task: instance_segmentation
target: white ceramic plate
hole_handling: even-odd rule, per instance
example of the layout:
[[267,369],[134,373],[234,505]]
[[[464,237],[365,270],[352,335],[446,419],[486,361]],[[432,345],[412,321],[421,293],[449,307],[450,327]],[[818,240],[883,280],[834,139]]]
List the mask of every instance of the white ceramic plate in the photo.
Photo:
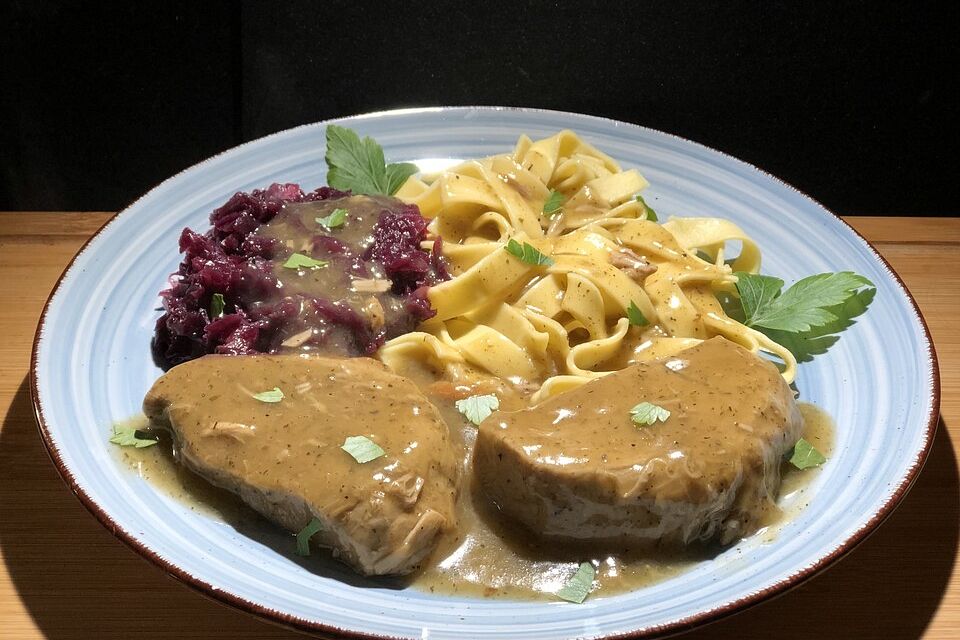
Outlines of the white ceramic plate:
[[149,347],[160,289],[178,264],[177,237],[184,226],[205,230],[209,213],[237,191],[294,181],[309,189],[324,184],[324,123],[304,126],[251,142],[201,163],[159,185],[103,227],[72,262],[46,305],[33,350],[32,391],[42,436],[61,475],[92,513],[122,540],[163,569],[213,598],[272,620],[300,628],[351,637],[456,638],[556,638],[659,634],[720,617],[791,587],[843,555],[882,521],[902,498],[919,471],[933,438],[939,401],[937,367],[928,332],[912,298],[885,261],[849,227],[817,203],[755,167],[681,138],[613,120],[541,110],[466,107],[394,111],[334,120],[379,140],[389,161],[415,161],[425,169],[457,159],[508,151],[522,132],[536,138],[569,127],[628,167],[637,167],[652,184],[646,199],[661,215],[707,215],[731,218],[753,237],[764,251],[764,270],[790,281],[822,271],[852,270],[871,278],[879,290],[872,306],[826,355],[801,366],[797,384],[803,397],[828,411],[837,422],[836,450],[809,490],[810,503],[771,543],[752,538],[681,575],[636,592],[610,597],[594,596],[582,605],[476,600],[374,586],[336,574],[317,575],[265,543],[246,536],[219,520],[190,510],[117,465],[107,440],[112,423],[138,412],[143,395],[160,372],[152,363]]

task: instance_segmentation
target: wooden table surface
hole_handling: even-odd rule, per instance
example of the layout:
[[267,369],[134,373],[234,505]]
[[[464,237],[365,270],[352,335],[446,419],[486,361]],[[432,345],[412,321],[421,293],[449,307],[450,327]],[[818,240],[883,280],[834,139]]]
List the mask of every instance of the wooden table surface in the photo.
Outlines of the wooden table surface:
[[[65,487],[43,449],[33,416],[27,378],[31,345],[41,307],[65,265],[83,243],[111,214],[102,213],[0,213],[0,492],[0,638],[109,639],[150,638],[273,639],[303,637],[205,599],[135,555],[95,521]],[[876,245],[903,278],[921,306],[934,337],[942,375],[942,416],[929,461],[903,503],[877,532],[834,567],[781,597],[694,632],[684,638],[960,638],[960,572],[956,567],[960,510],[956,443],[960,433],[960,219],[858,217],[847,220]]]

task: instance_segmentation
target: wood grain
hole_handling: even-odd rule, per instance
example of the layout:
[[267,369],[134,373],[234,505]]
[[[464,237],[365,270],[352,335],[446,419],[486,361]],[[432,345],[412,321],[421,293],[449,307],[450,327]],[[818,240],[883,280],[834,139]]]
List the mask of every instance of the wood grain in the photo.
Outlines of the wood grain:
[[[26,381],[32,340],[41,307],[65,265],[83,243],[111,214],[102,213],[0,213],[0,453],[0,638],[71,640],[85,638],[270,639],[302,637],[209,601],[172,580],[127,549],[89,515],[60,480],[38,438]],[[960,219],[863,217],[847,219],[860,233],[872,240],[903,278],[921,306],[936,342],[942,376],[942,418],[930,458],[909,496],[882,527],[836,566],[786,595],[689,634],[687,638],[918,638],[960,638],[960,573],[956,565],[960,511],[956,442],[960,437],[960,241]]]

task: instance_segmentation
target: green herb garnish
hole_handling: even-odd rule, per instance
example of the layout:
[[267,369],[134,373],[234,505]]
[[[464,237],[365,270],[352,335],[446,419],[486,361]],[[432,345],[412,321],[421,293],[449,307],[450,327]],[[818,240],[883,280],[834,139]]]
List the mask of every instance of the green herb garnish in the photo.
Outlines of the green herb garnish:
[[824,353],[837,339],[835,334],[852,325],[854,318],[864,313],[876,294],[876,288],[867,278],[851,272],[826,273],[803,278],[781,293],[784,281],[775,277],[737,272],[737,286],[745,324],[760,331],[790,350],[800,362],[808,360],[814,355]]
[[477,395],[456,401],[455,405],[458,411],[463,415],[471,422],[477,426],[493,412],[499,408],[499,400],[496,395],[490,394],[485,395]]
[[638,425],[652,425],[658,421],[664,422],[670,417],[671,412],[657,405],[647,402],[641,402],[633,407],[630,411],[632,421]]
[[542,211],[545,214],[552,217],[561,211],[564,200],[564,196],[560,191],[552,190],[543,206]]
[[309,542],[311,537],[317,533],[323,528],[320,520],[314,517],[301,531],[296,534],[296,538],[297,554],[301,556],[310,556],[310,551]]
[[510,239],[505,247],[505,250],[525,263],[538,266],[540,265],[551,266],[554,264],[553,259],[545,255],[533,246],[525,242],[521,244],[514,239]]
[[630,325],[637,326],[645,326],[650,324],[634,301],[631,301],[627,309],[627,315]]
[[353,457],[360,464],[366,463],[385,455],[385,451],[377,444],[365,436],[349,436],[345,440],[341,448]]
[[327,181],[330,186],[343,190],[349,190],[357,194],[376,194],[393,195],[409,177],[418,171],[417,165],[408,163],[385,164],[383,149],[370,137],[360,138],[357,133],[349,129],[335,125],[328,125],[326,129],[326,152],[325,157],[328,167]]
[[157,444],[157,440],[155,436],[147,432],[142,431],[133,426],[113,425],[113,434],[110,438],[109,441],[120,446],[132,446],[136,448],[145,448]]
[[261,402],[268,403],[280,403],[285,397],[282,391],[277,387],[275,387],[271,390],[258,393],[252,395],[253,398]]
[[584,601],[593,588],[593,583],[595,576],[595,569],[591,563],[581,563],[577,571],[572,577],[555,595],[560,598],[569,602],[580,604]]
[[741,273],[736,274],[739,280],[737,285],[748,326],[800,333],[835,321],[840,318],[828,309],[843,304],[863,287],[873,287],[872,282],[857,274],[849,272],[826,273],[807,277],[797,282],[781,294],[783,281],[774,277]]
[[789,456],[789,462],[797,468],[801,470],[818,466],[824,463],[826,459],[811,443],[800,437]]
[[658,223],[658,217],[656,212],[647,204],[642,196],[639,194],[635,196],[635,200],[641,204],[644,208],[647,214],[647,219]]
[[316,217],[315,222],[329,229],[337,228],[343,225],[346,219],[347,214],[347,210],[342,208],[335,208],[329,215],[322,217]]
[[318,260],[300,253],[293,253],[282,266],[286,268],[297,269],[303,268],[314,269],[326,267],[329,265],[329,261]]
[[209,317],[212,319],[218,318],[224,314],[225,303],[224,296],[220,293],[214,293],[211,299],[209,313]]

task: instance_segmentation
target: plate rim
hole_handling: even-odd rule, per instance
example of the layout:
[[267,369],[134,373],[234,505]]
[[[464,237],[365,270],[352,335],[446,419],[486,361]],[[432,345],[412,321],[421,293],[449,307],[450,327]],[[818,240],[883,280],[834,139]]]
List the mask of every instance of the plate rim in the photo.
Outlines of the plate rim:
[[705,149],[758,173],[814,203],[857,237],[888,272],[909,304],[921,327],[930,365],[930,405],[922,447],[905,476],[874,515],[833,550],[810,565],[762,589],[710,610],[701,611],[667,623],[622,633],[602,636],[602,640],[628,640],[664,637],[684,632],[725,618],[784,594],[806,582],[846,556],[877,530],[900,504],[916,480],[928,459],[939,423],[941,398],[941,382],[938,358],[928,324],[915,298],[898,273],[876,247],[845,220],[817,200],[786,181],[751,163],[709,146],[678,135],[642,125],[597,115],[541,108],[485,105],[460,105],[391,109],[338,117],[303,124],[256,138],[221,151],[177,172],[155,185],[112,216],[87,239],[70,260],[56,281],[41,310],[31,349],[29,384],[32,408],[44,448],[63,481],[84,507],[112,534],[140,557],[206,598],[275,624],[311,634],[322,633],[347,640],[404,640],[396,636],[354,631],[279,611],[210,584],[161,556],[120,525],[84,490],[65,463],[53,439],[40,402],[38,384],[38,354],[49,308],[78,259],[105,230],[139,202],[183,174],[203,166],[223,155],[260,142],[298,130],[350,121],[414,114],[477,111],[539,113],[601,120],[617,126],[636,127]]

